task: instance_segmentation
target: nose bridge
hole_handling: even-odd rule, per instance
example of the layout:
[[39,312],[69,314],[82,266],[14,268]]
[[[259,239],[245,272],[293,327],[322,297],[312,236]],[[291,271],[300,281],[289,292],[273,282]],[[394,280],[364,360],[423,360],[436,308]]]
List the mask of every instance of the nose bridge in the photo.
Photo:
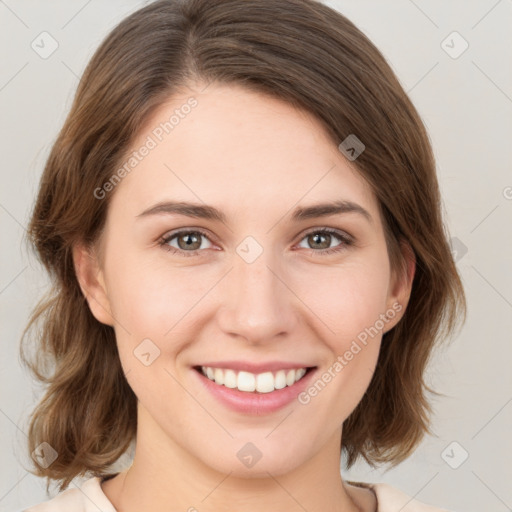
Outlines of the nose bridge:
[[234,256],[234,267],[227,280],[227,288],[223,301],[222,315],[220,319],[221,327],[225,332],[242,336],[252,343],[269,341],[279,334],[291,331],[293,320],[293,308],[291,304],[291,293],[281,281],[278,270],[279,264],[274,260],[272,249],[266,249],[254,239],[247,238],[236,249],[237,255]]

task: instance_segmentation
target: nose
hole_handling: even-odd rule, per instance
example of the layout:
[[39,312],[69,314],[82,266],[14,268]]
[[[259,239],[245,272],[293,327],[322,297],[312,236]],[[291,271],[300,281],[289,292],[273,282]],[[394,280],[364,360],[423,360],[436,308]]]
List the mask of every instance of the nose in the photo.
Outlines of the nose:
[[252,345],[258,345],[275,342],[278,336],[285,336],[292,333],[297,323],[297,306],[300,302],[294,294],[286,281],[286,274],[271,256],[270,251],[265,251],[254,261],[249,263],[237,255],[234,259],[234,267],[224,280],[223,287],[220,291],[222,303],[217,312],[217,319],[220,329],[228,336],[245,338],[246,342]]

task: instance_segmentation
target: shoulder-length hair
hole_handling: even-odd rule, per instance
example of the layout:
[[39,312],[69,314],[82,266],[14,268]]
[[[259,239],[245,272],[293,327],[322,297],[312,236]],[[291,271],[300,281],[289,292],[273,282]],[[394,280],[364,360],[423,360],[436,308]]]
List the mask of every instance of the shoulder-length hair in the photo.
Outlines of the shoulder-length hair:
[[[76,475],[104,476],[134,440],[137,426],[137,398],[126,381],[118,356],[113,328],[99,323],[92,314],[78,284],[72,258],[72,248],[77,242],[94,243],[101,232],[112,192],[98,199],[98,191],[115,173],[131,143],[153,111],[193,81],[205,83],[238,84],[309,111],[322,122],[336,147],[352,133],[365,144],[365,149],[353,163],[357,171],[366,179],[378,199],[392,268],[401,272],[405,269],[400,243],[408,242],[416,259],[416,271],[406,312],[396,327],[384,334],[375,373],[361,401],[344,423],[342,449],[349,469],[360,456],[373,466],[380,461],[394,466],[409,456],[430,429],[431,406],[425,393],[438,394],[424,381],[424,372],[435,344],[450,335],[466,312],[464,290],[453,259],[442,218],[441,203],[433,153],[424,124],[385,58],[366,36],[342,14],[314,0],[158,0],[130,15],[111,31],[95,53],[84,72],[69,113],[47,160],[28,231],[29,238],[52,279],[52,288],[34,309],[21,341],[21,359],[47,389],[31,415],[27,445],[31,454],[40,443],[47,442],[59,455],[49,466],[36,464],[33,474],[60,481],[63,491]],[[37,325],[37,359],[31,362],[22,347],[29,333]]]

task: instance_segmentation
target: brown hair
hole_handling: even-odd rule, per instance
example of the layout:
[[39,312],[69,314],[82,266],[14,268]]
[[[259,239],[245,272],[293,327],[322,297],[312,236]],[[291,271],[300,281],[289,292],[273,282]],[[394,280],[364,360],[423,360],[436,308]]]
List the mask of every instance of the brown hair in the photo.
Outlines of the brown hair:
[[[366,147],[353,164],[371,186],[380,204],[392,269],[405,271],[399,243],[407,241],[416,256],[416,271],[408,307],[401,321],[384,335],[375,372],[364,397],[343,425],[343,445],[349,469],[360,456],[373,466],[379,461],[396,465],[410,455],[425,433],[431,433],[426,391],[439,395],[424,382],[424,371],[436,342],[454,331],[461,312],[466,313],[464,291],[453,260],[443,222],[434,158],[426,130],[417,112],[382,54],[358,28],[340,13],[314,0],[161,0],[144,7],[122,21],[105,39],[85,69],[70,111],[47,160],[28,232],[41,261],[52,277],[52,290],[35,308],[22,338],[21,358],[38,380],[48,385],[45,394],[31,415],[28,440],[30,454],[41,442],[47,442],[59,455],[47,468],[36,464],[33,474],[61,481],[60,491],[66,488],[74,477],[88,472],[101,477],[126,450],[136,435],[136,396],[127,383],[119,360],[113,328],[95,320],[79,287],[72,259],[72,248],[77,242],[94,243],[101,233],[112,192],[99,201],[93,193],[113,176],[131,142],[152,113],[178,91],[192,82],[237,84],[284,101],[313,113],[323,124],[337,147],[349,134],[355,134]],[[29,361],[23,349],[23,339],[39,323],[37,361]]]

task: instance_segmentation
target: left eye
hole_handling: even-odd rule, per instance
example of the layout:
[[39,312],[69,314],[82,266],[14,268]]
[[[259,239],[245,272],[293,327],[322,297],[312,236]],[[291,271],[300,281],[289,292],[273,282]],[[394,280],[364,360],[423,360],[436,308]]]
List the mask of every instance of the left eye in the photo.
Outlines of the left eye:
[[[190,254],[184,254],[187,256],[195,254],[195,252],[201,249],[201,237],[208,239],[207,235],[200,231],[181,231],[167,236],[162,239],[161,244],[165,246],[165,248],[173,252],[192,253]],[[177,239],[178,247],[171,245],[171,241]]]
[[[306,240],[307,245],[318,244],[316,248],[321,250],[312,250],[313,254],[325,255],[340,251],[351,245],[354,242],[348,234],[327,228],[307,232],[300,241]],[[203,249],[212,247],[202,247],[202,238],[209,240],[208,236],[205,232],[197,230],[191,230],[187,231],[183,230],[178,232],[169,234],[161,239],[160,244],[167,250],[185,256],[194,256]],[[333,239],[338,239],[341,243],[332,248],[330,246]],[[176,238],[177,246],[171,244]],[[307,249],[315,249],[315,247],[306,247],[300,246]]]
[[[316,248],[323,249],[320,251],[313,251],[318,254],[324,255],[339,251],[352,244],[352,239],[347,234],[330,229],[324,229],[312,231],[306,234],[302,240],[307,240],[306,244],[318,244]],[[330,245],[333,239],[338,239],[341,243],[331,249]],[[311,247],[305,247],[308,249]]]

